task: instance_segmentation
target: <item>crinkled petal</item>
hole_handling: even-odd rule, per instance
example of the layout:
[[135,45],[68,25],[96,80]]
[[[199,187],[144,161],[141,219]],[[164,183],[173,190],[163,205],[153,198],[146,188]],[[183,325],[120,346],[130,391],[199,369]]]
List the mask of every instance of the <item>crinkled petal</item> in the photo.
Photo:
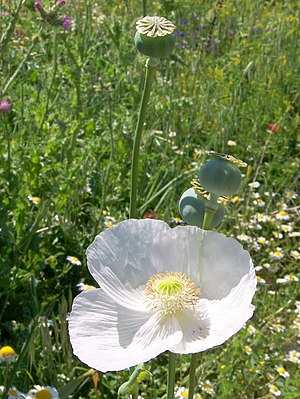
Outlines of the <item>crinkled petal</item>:
[[149,223],[149,220],[134,220],[132,219],[121,222],[99,234],[87,250],[88,267],[91,274],[105,292],[117,302],[129,308],[136,308],[139,304],[140,293],[136,289],[143,289],[148,279],[156,272],[150,256],[149,245],[156,240],[156,235],[160,232],[168,230],[169,226],[166,223],[157,221],[155,224]]
[[216,300],[200,299],[196,309],[188,311],[182,311],[177,314],[177,318],[181,326],[183,333],[183,338],[181,342],[173,347],[171,351],[177,353],[197,353],[221,344],[241,329],[247,320],[253,315],[254,307],[251,303],[256,287],[256,278],[253,266],[247,275],[243,276],[237,287],[231,290],[228,296],[220,300]]
[[[131,219],[122,222],[99,234],[87,250],[88,266],[92,275],[106,293],[119,303],[130,308],[135,308],[139,302],[140,292],[153,274],[169,271],[180,271],[187,274],[201,290],[202,296],[208,299],[220,299],[226,297],[232,288],[236,286],[242,277],[248,272],[251,265],[251,260],[248,252],[235,240],[212,231],[205,231],[193,226],[181,226],[171,229],[165,222],[151,219],[137,220]],[[122,295],[126,293],[126,298]]]
[[250,255],[242,246],[239,242],[234,239],[215,232],[208,232],[212,234],[206,234],[201,244],[200,265],[200,281],[199,285],[201,292],[201,297],[209,299],[221,299],[226,297],[232,289],[238,285],[242,277],[248,274],[253,265]]
[[80,360],[89,366],[103,372],[120,370],[148,361],[181,341],[182,337],[182,332],[178,322],[175,317],[166,317],[162,319],[156,315],[151,315],[147,312],[135,311],[127,308],[115,302],[100,289],[89,291],[84,291],[75,298],[69,318],[69,334],[74,353]]

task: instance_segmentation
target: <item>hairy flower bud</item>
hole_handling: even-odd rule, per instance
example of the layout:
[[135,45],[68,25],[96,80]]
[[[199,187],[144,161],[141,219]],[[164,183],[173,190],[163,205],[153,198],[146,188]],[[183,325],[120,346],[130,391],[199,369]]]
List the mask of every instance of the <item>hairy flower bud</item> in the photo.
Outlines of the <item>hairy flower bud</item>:
[[[190,188],[183,193],[179,201],[179,210],[182,218],[184,222],[190,225],[201,227],[203,223],[205,211],[205,206],[209,201],[197,193],[194,188]],[[224,216],[225,210],[223,204],[218,204],[217,207],[218,207],[211,224],[210,228],[213,228],[217,226],[221,223]]]
[[136,22],[136,27],[137,31],[135,35],[134,42],[137,49],[139,51],[143,54],[153,58],[164,58],[168,56],[173,52],[175,44],[175,38],[173,34],[172,34],[175,29],[175,25],[169,21],[165,18],[156,16],[147,16],[140,20]]

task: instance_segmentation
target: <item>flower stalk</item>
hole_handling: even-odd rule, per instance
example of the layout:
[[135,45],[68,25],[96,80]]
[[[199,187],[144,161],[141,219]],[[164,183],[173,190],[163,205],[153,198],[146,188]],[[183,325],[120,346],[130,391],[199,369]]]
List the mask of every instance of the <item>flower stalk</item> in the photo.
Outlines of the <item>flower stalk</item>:
[[198,353],[195,353],[191,355],[191,361],[189,375],[189,384],[188,395],[188,399],[193,399],[195,386],[195,381],[196,367],[197,363]]
[[147,1],[146,0],[142,0],[142,4],[143,14],[144,18],[147,14],[147,3],[146,5]]
[[[215,199],[213,198],[208,202],[206,203],[205,207],[205,211],[204,215],[203,224],[202,228],[205,230],[209,230],[211,227],[212,222],[215,214],[218,209],[218,206],[217,201],[213,200]],[[213,194],[212,197],[214,197]]]
[[167,389],[167,399],[174,399],[175,383],[175,372],[176,356],[174,353],[170,352],[169,353],[169,361],[168,370]]
[[138,168],[140,149],[140,145],[143,128],[144,123],[146,115],[146,110],[150,95],[151,89],[158,63],[158,60],[153,58],[148,58],[146,62],[146,76],[142,96],[141,103],[139,111],[137,124],[134,137],[133,149],[131,167],[131,183],[130,206],[130,210],[129,214],[130,218],[137,218],[137,211],[136,211],[138,175]]

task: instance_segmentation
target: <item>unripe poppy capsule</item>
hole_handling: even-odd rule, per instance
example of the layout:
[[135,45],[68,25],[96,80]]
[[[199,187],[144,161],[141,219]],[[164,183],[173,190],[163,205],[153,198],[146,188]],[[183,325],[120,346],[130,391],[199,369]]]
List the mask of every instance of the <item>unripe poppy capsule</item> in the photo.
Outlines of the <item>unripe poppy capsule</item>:
[[241,173],[239,169],[236,165],[231,162],[224,159],[217,158],[208,161],[207,163],[203,165],[199,172],[199,180],[204,189],[208,191],[208,192],[217,196],[230,196],[236,193],[241,183],[242,177]]
[[151,17],[147,16],[137,22],[136,25],[137,31],[135,35],[134,42],[137,49],[139,51],[143,54],[153,58],[164,58],[168,56],[173,52],[175,44],[175,38],[173,34],[172,34],[176,26],[171,22],[164,18],[155,16]]
[[[205,206],[208,202],[208,200],[202,197],[196,192],[194,188],[190,188],[183,193],[179,201],[179,210],[182,218],[185,223],[195,226],[202,227],[204,218],[205,210]],[[225,210],[223,204],[217,204],[218,208],[212,220],[210,228],[213,228],[217,226],[221,223],[224,216]]]

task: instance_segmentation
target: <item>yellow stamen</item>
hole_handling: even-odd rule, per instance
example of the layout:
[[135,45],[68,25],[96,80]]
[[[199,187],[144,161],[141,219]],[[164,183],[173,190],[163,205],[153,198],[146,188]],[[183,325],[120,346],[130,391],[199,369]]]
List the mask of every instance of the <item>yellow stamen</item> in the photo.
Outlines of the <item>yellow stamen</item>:
[[196,288],[195,283],[182,272],[165,272],[167,273],[156,274],[152,276],[146,285],[145,294],[145,301],[146,305],[150,311],[158,311],[165,315],[170,314],[175,314],[178,310],[191,308],[195,306],[200,296],[200,289]]

